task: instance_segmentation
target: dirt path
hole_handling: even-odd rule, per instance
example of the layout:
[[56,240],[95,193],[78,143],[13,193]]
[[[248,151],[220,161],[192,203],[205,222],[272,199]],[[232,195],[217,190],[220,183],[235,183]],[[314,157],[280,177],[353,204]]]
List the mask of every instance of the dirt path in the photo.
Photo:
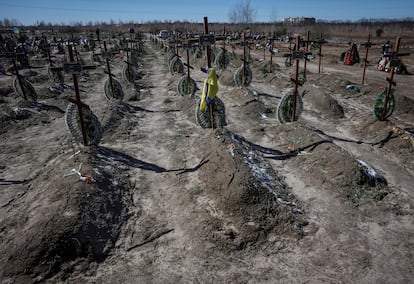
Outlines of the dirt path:
[[[129,105],[134,111],[128,115],[129,123],[135,126],[126,138],[122,137],[102,146],[127,154],[133,162],[130,169],[130,179],[135,185],[133,193],[133,201],[134,207],[122,238],[118,242],[116,252],[97,270],[96,281],[115,282],[132,282],[136,279],[157,281],[162,282],[167,280],[167,275],[172,275],[177,268],[172,258],[177,252],[191,245],[187,232],[191,230],[191,223],[187,211],[183,209],[183,200],[179,199],[191,189],[187,185],[196,183],[190,167],[195,167],[200,162],[191,151],[186,151],[186,145],[194,143],[198,136],[195,132],[195,125],[188,122],[174,107],[174,102],[179,99],[175,93],[166,88],[173,81],[167,71],[159,53],[148,49],[143,68],[146,74],[144,80],[151,83],[147,85],[151,92],[136,103]],[[181,173],[187,170],[191,173]]]
[[[127,136],[115,136],[120,134],[115,130],[114,140],[105,142],[101,147],[126,156],[127,161],[119,159],[114,166],[128,165],[129,179],[136,186],[133,190],[133,205],[129,219],[112,255],[96,269],[96,275],[87,280],[108,283],[125,282],[130,283],[143,282],[162,283],[204,281],[210,277],[205,266],[209,257],[194,232],[199,230],[201,214],[205,214],[206,208],[213,205],[209,199],[197,199],[196,195],[201,193],[203,189],[196,172],[207,161],[197,151],[197,144],[207,137],[212,135],[212,131],[205,131],[196,125],[188,116],[193,116],[194,102],[190,98],[184,105],[182,110],[177,109],[177,104],[184,99],[175,92],[177,77],[172,77],[167,71],[164,55],[148,47],[142,70],[146,75],[142,79],[150,91],[137,102],[126,103],[121,109],[126,108],[131,110],[123,119],[131,126]],[[122,124],[126,122],[121,122],[120,129],[127,129]]]

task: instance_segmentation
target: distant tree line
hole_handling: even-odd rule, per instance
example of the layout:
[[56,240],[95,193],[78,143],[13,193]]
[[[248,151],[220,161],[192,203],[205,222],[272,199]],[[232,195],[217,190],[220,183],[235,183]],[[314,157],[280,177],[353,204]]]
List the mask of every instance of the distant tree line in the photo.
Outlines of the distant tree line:
[[[284,35],[305,34],[310,30],[312,38],[319,37],[322,33],[324,38],[329,38],[335,36],[342,37],[353,36],[358,33],[363,37],[369,33],[373,36],[380,38],[389,37],[397,35],[407,35],[414,37],[414,18],[394,19],[363,19],[354,22],[350,21],[330,21],[318,20],[314,25],[284,25],[283,22],[249,22],[253,19],[254,11],[250,11],[252,12],[243,18],[243,12],[234,13],[242,18],[238,19],[234,18],[234,22],[228,23],[209,23],[209,30],[217,34],[240,32],[244,31],[248,26],[252,34],[257,34],[264,35],[269,37],[274,36],[278,37]],[[166,29],[176,31],[180,33],[191,33],[195,34],[202,33],[203,29],[202,18],[199,22],[183,21],[156,20],[144,22],[116,20],[112,19],[108,21],[89,21],[85,22],[79,21],[75,21],[68,24],[64,23],[54,23],[42,21],[38,21],[32,26],[28,26],[27,28],[39,29],[48,31],[73,32],[71,33],[84,32],[94,32],[98,26],[103,31],[110,33],[120,33],[125,32],[132,26],[136,31],[156,33],[162,29]],[[0,20],[0,27],[5,27],[22,26],[20,20],[4,18]],[[250,2],[241,2],[240,6],[247,5],[249,8]]]
[[13,19],[6,18],[2,18],[4,19],[0,19],[0,27],[6,27],[21,26],[22,24],[21,22],[16,19],[12,18]]

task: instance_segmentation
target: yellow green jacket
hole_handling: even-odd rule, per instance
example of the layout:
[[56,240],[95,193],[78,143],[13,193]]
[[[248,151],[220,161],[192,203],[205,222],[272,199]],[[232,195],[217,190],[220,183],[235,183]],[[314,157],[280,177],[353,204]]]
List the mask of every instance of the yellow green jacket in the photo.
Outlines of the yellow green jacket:
[[204,81],[201,100],[200,105],[200,110],[204,112],[207,108],[208,103],[207,102],[207,96],[210,102],[211,101],[215,98],[215,97],[218,91],[218,87],[217,76],[216,70],[213,68],[209,68],[208,72],[208,76],[206,80]]

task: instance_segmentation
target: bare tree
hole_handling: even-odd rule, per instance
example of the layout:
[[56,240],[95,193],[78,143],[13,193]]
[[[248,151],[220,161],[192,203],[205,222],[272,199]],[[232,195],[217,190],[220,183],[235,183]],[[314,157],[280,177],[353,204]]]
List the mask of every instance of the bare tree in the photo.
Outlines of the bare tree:
[[4,26],[8,27],[12,26],[11,22],[8,18],[4,18],[3,22]]
[[6,18],[4,18],[3,21],[3,26],[7,27],[18,26],[20,24],[19,21],[13,18],[12,19]]
[[270,18],[270,22],[272,23],[276,23],[277,21],[277,9],[275,8],[273,8],[271,12]]
[[232,23],[245,24],[249,24],[254,22],[256,15],[256,10],[251,6],[250,1],[251,0],[243,0],[240,2],[230,10],[228,15],[229,17],[229,21]]

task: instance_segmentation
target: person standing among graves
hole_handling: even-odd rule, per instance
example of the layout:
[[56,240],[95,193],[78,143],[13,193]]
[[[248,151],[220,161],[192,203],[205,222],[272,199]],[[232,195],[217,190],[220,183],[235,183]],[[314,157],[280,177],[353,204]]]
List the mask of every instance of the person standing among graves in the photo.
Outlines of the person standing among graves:
[[389,40],[387,40],[387,41],[382,47],[382,53],[383,55],[387,55],[389,54],[392,47]]
[[100,41],[100,31],[98,27],[96,30],[97,40]]
[[387,41],[383,46],[382,44],[381,56],[378,62],[378,64],[377,69],[380,71],[386,71],[388,63],[389,65],[390,58],[390,54],[392,46],[391,45],[389,40],[387,40]]

